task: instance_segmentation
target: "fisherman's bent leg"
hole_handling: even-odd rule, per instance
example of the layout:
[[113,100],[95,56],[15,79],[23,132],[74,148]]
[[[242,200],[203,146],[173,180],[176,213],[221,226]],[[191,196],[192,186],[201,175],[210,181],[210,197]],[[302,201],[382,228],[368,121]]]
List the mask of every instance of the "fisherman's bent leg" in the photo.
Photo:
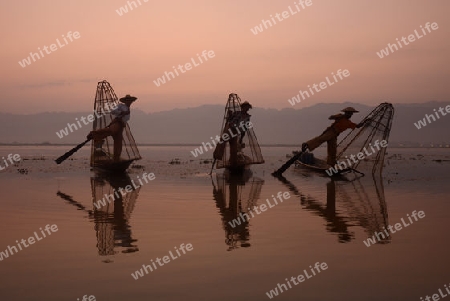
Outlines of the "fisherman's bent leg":
[[327,150],[328,154],[327,159],[327,163],[331,166],[335,165],[336,164],[337,146],[337,137],[333,137],[335,138],[328,140],[327,145]]
[[308,150],[312,151],[318,147],[325,142],[329,141],[329,140],[337,137],[335,132],[333,129],[329,128],[330,129],[325,130],[321,135],[310,140],[305,143],[308,145]]
[[123,129],[124,129],[121,124],[113,124],[114,130],[113,141],[114,139],[114,155],[113,157],[114,161],[120,161],[121,152],[122,152],[123,133]]
[[230,166],[233,167],[237,166],[237,159],[238,145],[238,141],[237,137],[234,137],[229,140],[230,148]]
[[113,157],[114,161],[120,161],[120,157],[122,150],[122,135],[115,135],[117,136],[113,136],[114,142],[114,155]]
[[104,139],[109,136],[111,136],[114,134],[112,130],[108,127],[107,128],[99,129],[100,130],[91,131],[88,137],[92,137],[92,139],[96,142],[100,141]]
[[240,136],[239,143],[242,144],[243,142],[243,140],[245,136],[246,132],[243,132]]

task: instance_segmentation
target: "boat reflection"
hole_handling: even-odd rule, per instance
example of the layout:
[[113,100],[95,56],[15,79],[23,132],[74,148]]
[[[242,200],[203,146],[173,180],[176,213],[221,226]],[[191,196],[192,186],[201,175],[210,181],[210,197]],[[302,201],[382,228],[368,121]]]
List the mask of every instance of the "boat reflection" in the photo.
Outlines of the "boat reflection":
[[[94,228],[96,232],[98,254],[101,256],[113,255],[119,253],[127,253],[136,252],[139,250],[136,244],[137,240],[132,237],[131,227],[129,221],[137,200],[140,188],[139,187],[127,193],[124,188],[130,185],[133,187],[130,177],[126,174],[110,174],[96,173],[91,179],[92,201],[92,210],[87,209],[84,205],[74,200],[71,196],[58,191],[57,195],[72,205],[83,211],[88,213],[88,219],[94,223]],[[108,202],[105,195],[113,195],[114,201]],[[105,200],[105,205],[97,203],[101,199]],[[109,262],[110,260],[104,261]]]
[[[343,179],[331,179],[326,185],[326,201],[304,194],[292,183],[282,176],[277,178],[290,189],[289,190],[299,197],[302,207],[306,210],[326,220],[326,231],[337,235],[339,243],[345,243],[349,242],[355,238],[355,233],[351,231],[351,227],[360,226],[365,232],[367,236],[360,239],[363,240],[388,227],[388,215],[382,180],[380,177],[373,177],[369,176],[356,178],[350,181]],[[379,245],[391,242],[390,236],[378,241]]]
[[222,225],[225,232],[225,242],[228,246],[228,251],[236,249],[240,247],[250,247],[250,234],[249,223],[247,219],[241,220],[239,225],[234,223],[235,227],[232,226],[234,220],[238,218],[240,213],[249,213],[249,209],[256,205],[261,193],[262,185],[264,184],[264,180],[252,176],[251,170],[246,170],[242,175],[234,175],[227,172],[216,175],[217,186],[212,179],[213,187],[213,197],[222,219]]

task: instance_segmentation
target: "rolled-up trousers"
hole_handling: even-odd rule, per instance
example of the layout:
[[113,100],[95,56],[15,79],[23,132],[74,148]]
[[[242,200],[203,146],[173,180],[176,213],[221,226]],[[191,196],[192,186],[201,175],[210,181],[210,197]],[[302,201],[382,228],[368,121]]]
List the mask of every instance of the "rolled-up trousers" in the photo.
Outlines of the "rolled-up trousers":
[[325,142],[327,142],[327,163],[332,166],[336,164],[337,148],[337,138],[339,134],[337,131],[330,127],[329,127],[319,136],[312,139],[306,142],[307,145],[309,150],[312,151],[318,147]]
[[223,160],[225,149],[226,143],[228,142],[230,147],[229,161],[229,165],[233,167],[237,166],[238,160],[238,156],[239,146],[238,142],[239,134],[236,128],[226,125],[223,131],[223,133],[227,134],[229,138],[228,141],[224,141],[221,138],[221,141],[216,147],[213,155],[215,159],[219,160]]
[[122,151],[123,129],[125,128],[125,124],[122,120],[118,119],[114,119],[109,126],[105,128],[97,130],[91,132],[95,143],[97,143],[109,136],[112,136],[114,143],[114,156],[113,154],[114,161],[120,161],[120,156]]

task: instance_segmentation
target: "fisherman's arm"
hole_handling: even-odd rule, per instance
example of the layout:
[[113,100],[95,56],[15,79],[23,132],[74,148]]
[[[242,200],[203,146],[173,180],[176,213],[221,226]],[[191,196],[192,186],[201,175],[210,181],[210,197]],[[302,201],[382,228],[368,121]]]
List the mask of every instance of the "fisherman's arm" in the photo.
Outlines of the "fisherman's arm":
[[337,120],[339,119],[344,115],[340,114],[335,114],[337,115],[332,115],[327,119],[332,120]]

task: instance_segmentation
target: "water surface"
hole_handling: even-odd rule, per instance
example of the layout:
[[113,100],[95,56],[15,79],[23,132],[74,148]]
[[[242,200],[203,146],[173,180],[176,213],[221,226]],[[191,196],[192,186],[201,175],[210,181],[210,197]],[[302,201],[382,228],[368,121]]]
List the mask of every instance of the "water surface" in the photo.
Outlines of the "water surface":
[[[284,162],[291,147],[263,147],[266,164],[252,167],[252,172],[240,177],[230,177],[218,170],[209,177],[210,163],[204,162],[211,154],[193,159],[188,146],[141,147],[143,159],[124,177],[114,177],[98,174],[88,169],[88,147],[78,152],[72,159],[57,166],[52,160],[67,151],[67,147],[1,146],[1,156],[19,152],[23,161],[0,172],[0,183],[3,207],[0,222],[0,251],[4,251],[22,238],[27,239],[46,225],[57,224],[58,231],[0,262],[1,274],[0,291],[4,300],[76,300],[84,295],[93,295],[100,300],[268,300],[266,293],[292,276],[296,277],[317,262],[327,262],[328,269],[273,298],[279,300],[414,300],[434,293],[449,282],[447,268],[450,262],[446,253],[449,248],[447,230],[449,226],[449,152],[444,149],[389,149],[383,179],[366,177],[331,180],[327,177],[296,168],[289,169],[280,180],[269,174]],[[425,211],[425,217],[369,247],[362,242],[388,226],[399,222],[414,211]],[[92,203],[128,185],[145,173],[154,173],[156,178],[99,209]],[[130,274],[174,251],[183,244],[192,244],[193,249],[136,280]],[[250,214],[249,208],[265,204],[280,192],[289,192],[290,198],[234,227],[229,224],[243,213]]]

